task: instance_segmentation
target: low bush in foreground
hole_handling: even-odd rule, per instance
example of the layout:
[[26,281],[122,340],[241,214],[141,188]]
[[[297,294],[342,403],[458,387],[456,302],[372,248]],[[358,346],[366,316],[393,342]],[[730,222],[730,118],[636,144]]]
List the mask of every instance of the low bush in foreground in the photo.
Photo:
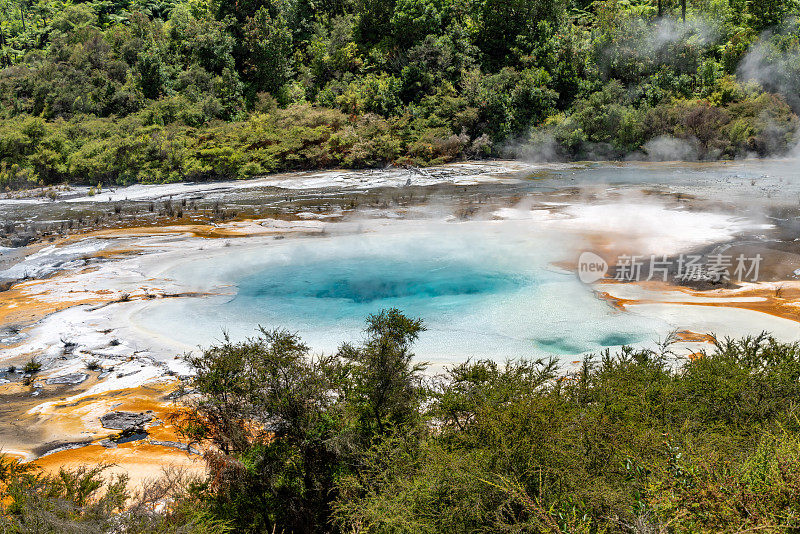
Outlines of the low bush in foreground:
[[222,534],[230,531],[227,526],[196,505],[188,490],[193,482],[180,471],[165,470],[162,478],[146,483],[132,492],[126,476],[109,475],[109,465],[99,465],[71,470],[61,470],[56,474],[45,474],[33,465],[2,457],[0,461],[0,482],[2,489],[2,512],[0,516],[0,532],[26,534],[89,534],[108,533],[131,534]]
[[[258,337],[242,342],[226,341],[188,359],[197,370],[194,401],[179,422],[187,439],[205,445],[210,477],[172,497],[164,521],[166,533],[189,510],[236,532],[565,532],[800,532],[800,345],[781,343],[765,335],[721,342],[705,355],[685,362],[671,353],[668,343],[659,351],[626,349],[585,359],[579,369],[567,372],[554,361],[467,361],[436,376],[423,374],[425,366],[413,363],[412,344],[424,329],[422,323],[389,309],[368,319],[363,344],[342,346],[336,355],[314,356],[294,334],[262,330]],[[19,492],[19,476],[6,468],[5,520],[26,528],[57,494],[33,488],[36,501]],[[112,491],[71,504],[68,513],[82,516],[99,507],[113,518],[129,517]]]

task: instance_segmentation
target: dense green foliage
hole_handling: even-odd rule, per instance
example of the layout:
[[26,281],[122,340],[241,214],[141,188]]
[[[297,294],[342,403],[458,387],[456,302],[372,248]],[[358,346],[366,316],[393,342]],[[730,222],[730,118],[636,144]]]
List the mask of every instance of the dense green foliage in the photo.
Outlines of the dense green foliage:
[[420,424],[420,367],[411,364],[410,346],[422,328],[419,321],[409,320],[394,309],[368,319],[368,341],[361,348],[345,344],[335,356],[311,358],[307,347],[295,336],[284,331],[262,331],[262,337],[244,343],[224,343],[188,360],[198,372],[193,385],[202,395],[194,410],[181,424],[190,439],[213,443],[218,453],[207,456],[214,475],[209,491],[209,505],[216,514],[231,521],[239,532],[270,532],[275,528],[289,532],[316,532],[330,522],[336,495],[334,488],[342,474],[362,461],[362,453],[398,428],[414,428]]
[[66,181],[126,183],[246,177],[286,169],[375,166],[392,162],[430,164],[459,158],[509,154],[540,158],[724,158],[781,153],[794,144],[800,100],[800,26],[797,0],[688,0],[685,21],[675,0],[297,0],[0,0],[0,188]]
[[295,334],[262,330],[259,337],[241,342],[226,341],[187,359],[197,369],[190,408],[177,419],[187,438],[204,446],[208,480],[189,483],[173,476],[138,494],[127,508],[124,479],[101,483],[99,469],[44,477],[8,461],[0,464],[0,482],[4,483],[2,525],[9,532],[101,532],[116,524],[117,532],[400,532],[423,533],[510,532],[595,533],[799,532],[800,528],[800,344],[782,344],[766,336],[718,342],[714,350],[688,361],[676,360],[668,340],[656,351],[631,349],[587,359],[571,373],[559,369],[554,361],[466,361],[436,376],[423,374],[424,365],[414,363],[412,344],[424,328],[422,323],[391,309],[369,318],[362,345],[343,345],[335,355],[313,356]]
[[312,357],[297,337],[285,332],[262,332],[262,337],[242,343],[227,342],[189,360],[199,370],[193,385],[202,396],[183,426],[191,438],[215,445],[208,459],[213,475],[201,496],[216,516],[243,532],[597,532],[713,532],[753,529],[777,532],[800,528],[800,427],[796,401],[800,392],[800,345],[779,343],[765,336],[718,343],[715,351],[675,367],[668,341],[658,352],[628,349],[584,361],[579,371],[564,374],[553,361],[467,362],[424,380],[421,365],[413,365],[410,349],[422,326],[393,309],[369,318],[363,347],[344,345],[336,356]]

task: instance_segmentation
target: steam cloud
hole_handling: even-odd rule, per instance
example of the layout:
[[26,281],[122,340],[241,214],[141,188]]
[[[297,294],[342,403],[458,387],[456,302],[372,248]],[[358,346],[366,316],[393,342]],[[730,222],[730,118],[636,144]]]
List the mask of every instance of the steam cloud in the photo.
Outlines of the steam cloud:
[[[672,18],[665,18],[653,24],[643,20],[624,21],[623,37],[599,52],[598,65],[608,78],[615,78],[615,72],[632,61],[668,65],[685,60],[685,54],[677,53],[684,48],[697,55],[701,48],[718,44],[724,33],[713,20],[691,19],[684,23]],[[763,90],[781,95],[796,114],[800,114],[800,47],[797,43],[797,37],[800,33],[800,21],[792,20],[779,31],[765,31],[745,54],[737,69],[737,77],[740,82],[753,85],[758,84]],[[625,160],[667,161],[672,160],[697,161],[701,153],[696,139],[685,140],[663,135],[649,141],[639,150],[626,154]],[[533,131],[530,139],[510,144],[506,147],[508,152],[519,158],[534,162],[554,162],[569,159],[551,130]],[[787,143],[786,125],[773,124],[760,135],[768,153],[778,153]],[[582,143],[581,156],[587,159],[611,159],[619,156],[608,145],[595,143]],[[789,157],[800,158],[800,132],[797,132],[788,152]],[[772,119],[768,116],[761,116],[761,122],[771,125]],[[692,71],[689,64],[673,65],[687,71]]]

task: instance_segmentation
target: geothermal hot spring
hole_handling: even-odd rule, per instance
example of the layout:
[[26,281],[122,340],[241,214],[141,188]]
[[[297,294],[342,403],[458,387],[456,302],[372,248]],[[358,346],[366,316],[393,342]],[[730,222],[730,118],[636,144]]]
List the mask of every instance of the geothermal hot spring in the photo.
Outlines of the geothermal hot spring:
[[[160,274],[204,290],[228,286],[231,294],[199,300],[177,300],[142,309],[134,314],[133,321],[145,330],[177,339],[188,346],[221,338],[222,328],[238,339],[254,332],[254,324],[297,331],[313,347],[330,352],[342,341],[357,341],[366,316],[385,308],[397,308],[411,316],[424,318],[427,328],[416,348],[418,353],[434,360],[456,360],[472,357],[506,358],[547,354],[566,355],[649,340],[666,326],[658,321],[633,314],[620,314],[595,297],[571,272],[551,265],[563,254],[565,243],[531,232],[529,226],[504,221],[475,223],[397,222],[357,233],[267,241],[254,246],[229,247],[201,260],[179,263]],[[179,316],[181,326],[172,324]]]
[[[58,220],[68,213],[94,213],[125,202],[147,215],[147,203],[188,199],[238,209],[239,221],[210,224],[138,223],[140,230],[112,229],[37,250],[0,273],[0,278],[34,274],[45,281],[26,290],[45,300],[76,302],[74,307],[49,315],[24,331],[4,352],[10,356],[38,350],[57,361],[65,338],[93,357],[134,355],[178,366],[175,355],[210,345],[228,335],[234,341],[257,335],[259,326],[294,331],[315,351],[334,352],[342,342],[360,342],[366,316],[391,307],[424,320],[427,329],[414,348],[418,358],[438,366],[473,358],[510,359],[555,356],[568,365],[586,354],[627,345],[652,348],[676,330],[738,337],[767,330],[784,339],[796,339],[799,333],[787,299],[778,314],[765,307],[773,284],[797,284],[800,182],[796,161],[718,164],[533,165],[480,163],[434,169],[421,176],[401,170],[360,173],[313,173],[226,184],[184,184],[122,188],[91,198],[82,193],[55,203],[8,203],[17,218]],[[688,288],[670,284],[582,283],[575,274],[575,262],[582,251],[595,251],[612,260],[622,254],[669,256],[743,250],[768,257],[757,285],[742,289]]]
[[[442,198],[427,202],[423,209],[359,211],[339,222],[319,218],[316,234],[232,240],[197,253],[186,254],[160,266],[157,275],[176,283],[185,290],[212,294],[205,298],[154,302],[134,309],[129,321],[147,336],[176,343],[186,351],[221,340],[224,331],[236,340],[256,334],[256,325],[295,331],[314,349],[331,353],[342,342],[360,341],[366,316],[386,308],[397,308],[410,316],[423,318],[427,328],[414,349],[421,359],[442,364],[473,358],[503,359],[554,356],[569,362],[584,354],[627,345],[652,347],[678,329],[737,336],[766,329],[785,335],[796,331],[794,322],[732,307],[718,308],[685,305],[705,297],[661,291],[656,299],[646,287],[601,287],[580,283],[574,271],[574,260],[583,250],[603,250],[607,257],[619,253],[670,255],[730,245],[738,240],[760,236],[776,227],[761,206],[750,205],[749,213],[718,204],[719,194],[711,203],[675,201],[675,195],[642,193],[651,181],[671,179],[674,190],[713,191],[715,181],[730,183],[732,172],[659,168],[643,174],[600,166],[533,182],[541,189],[493,202],[491,198],[468,218],[455,216],[458,210]],[[615,294],[640,300],[622,311],[600,295],[613,290]],[[754,196],[737,185],[728,187],[728,203]],[[567,195],[558,187],[578,182],[581,193]],[[470,194],[470,187],[454,191],[457,202]],[[737,178],[744,185],[756,170]]]

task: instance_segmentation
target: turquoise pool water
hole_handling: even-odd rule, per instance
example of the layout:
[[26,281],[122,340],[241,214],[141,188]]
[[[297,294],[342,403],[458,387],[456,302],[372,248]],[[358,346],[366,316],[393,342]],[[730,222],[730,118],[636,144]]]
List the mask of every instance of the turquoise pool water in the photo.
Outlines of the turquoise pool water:
[[434,309],[444,301],[449,306],[472,305],[491,295],[509,294],[536,283],[533,277],[519,273],[496,271],[489,268],[447,259],[423,259],[417,260],[364,256],[286,265],[270,265],[238,281],[238,293],[232,305],[256,306],[265,301],[290,301],[300,309],[330,312],[358,313],[358,308],[371,309],[377,304],[403,306],[419,311]]
[[[634,314],[618,312],[599,299],[571,273],[551,266],[569,244],[562,241],[554,251],[550,241],[519,232],[513,223],[440,226],[397,224],[397,228],[367,233],[255,242],[173,268],[168,274],[179,281],[206,281],[207,286],[227,285],[230,296],[160,302],[139,312],[135,320],[144,328],[192,347],[221,339],[223,329],[236,339],[255,334],[257,325],[285,328],[298,333],[316,350],[331,352],[343,341],[356,342],[361,339],[365,316],[385,308],[396,307],[411,316],[423,318],[427,327],[415,350],[420,358],[435,362],[463,361],[466,357],[499,359],[553,355],[566,357],[626,344],[648,342],[667,325]],[[177,316],[184,317],[179,330],[163,328]]]

